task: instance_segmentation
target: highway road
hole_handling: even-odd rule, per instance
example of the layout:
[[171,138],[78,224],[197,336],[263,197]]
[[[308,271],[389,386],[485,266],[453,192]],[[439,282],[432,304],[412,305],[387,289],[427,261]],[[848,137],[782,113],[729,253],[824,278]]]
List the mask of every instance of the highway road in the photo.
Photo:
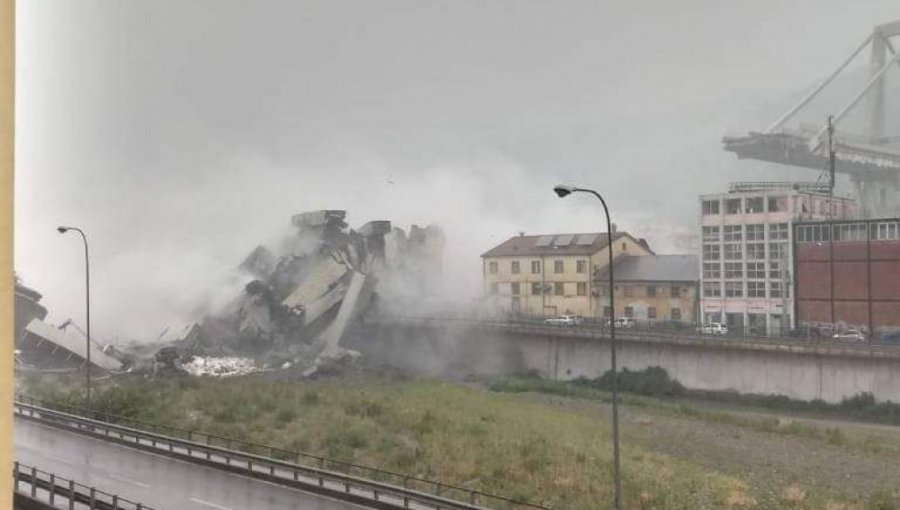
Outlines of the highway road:
[[325,497],[182,461],[145,452],[17,418],[15,422],[14,437],[16,460],[99,489],[157,509],[216,510],[266,509],[340,510],[359,509],[363,507]]

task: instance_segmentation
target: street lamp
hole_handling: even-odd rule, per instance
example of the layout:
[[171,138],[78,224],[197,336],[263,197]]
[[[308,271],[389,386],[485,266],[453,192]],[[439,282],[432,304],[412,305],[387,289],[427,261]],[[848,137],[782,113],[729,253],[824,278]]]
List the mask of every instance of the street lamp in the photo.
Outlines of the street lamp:
[[618,412],[618,391],[616,349],[613,274],[613,245],[611,221],[607,206],[602,196],[593,190],[564,185],[557,185],[553,190],[561,199],[575,192],[583,192],[593,194],[601,203],[605,213],[607,225],[608,251],[609,256],[608,269],[610,312],[611,367],[613,383],[612,393],[613,433],[614,477],[614,510],[621,510],[621,483]]
[[85,260],[86,296],[86,362],[85,366],[86,370],[86,397],[87,407],[90,408],[91,374],[90,376],[91,364],[91,351],[90,328],[90,286],[89,269],[88,246],[87,240],[85,234],[80,228],[60,226],[57,229],[60,234],[64,234],[70,230],[77,231],[81,236],[84,242]]

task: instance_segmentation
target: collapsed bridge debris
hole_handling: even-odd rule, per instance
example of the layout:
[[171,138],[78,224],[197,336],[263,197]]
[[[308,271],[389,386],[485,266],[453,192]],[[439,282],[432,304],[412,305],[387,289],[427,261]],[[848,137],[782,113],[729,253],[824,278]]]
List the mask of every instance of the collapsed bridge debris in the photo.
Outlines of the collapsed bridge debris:
[[273,369],[295,367],[306,377],[350,364],[360,354],[340,347],[348,328],[371,307],[376,295],[419,294],[433,288],[434,280],[440,271],[444,240],[443,230],[434,225],[423,228],[413,225],[408,234],[385,220],[370,221],[357,229],[348,229],[345,210],[320,210],[293,215],[290,222],[296,233],[285,237],[276,247],[262,246],[254,248],[238,267],[250,279],[234,299],[221,310],[185,327],[167,329],[159,339],[164,349],[175,349],[177,356],[165,355],[168,368],[187,367],[193,358],[205,358],[201,365],[209,366],[212,358],[254,358],[261,368]]

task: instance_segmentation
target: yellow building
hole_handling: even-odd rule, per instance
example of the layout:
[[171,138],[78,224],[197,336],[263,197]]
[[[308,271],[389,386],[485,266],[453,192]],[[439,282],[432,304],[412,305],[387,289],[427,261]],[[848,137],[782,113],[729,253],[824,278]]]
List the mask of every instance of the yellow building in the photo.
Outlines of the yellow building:
[[[593,276],[606,269],[608,262],[607,233],[582,233],[573,234],[529,236],[521,235],[510,238],[482,255],[484,291],[486,301],[500,311],[532,316],[545,317],[563,314],[572,314],[584,317],[600,317],[602,309]],[[625,232],[613,233],[613,258],[617,259],[624,256],[644,256],[653,254],[645,240],[636,238]]]
[[[699,296],[698,292],[699,262],[697,255],[652,255],[643,257],[627,257],[616,260],[613,267],[614,273],[615,317],[632,317],[641,325],[672,321],[690,324],[696,322],[699,314]],[[604,316],[609,317],[608,276],[607,271],[597,273],[595,280]]]

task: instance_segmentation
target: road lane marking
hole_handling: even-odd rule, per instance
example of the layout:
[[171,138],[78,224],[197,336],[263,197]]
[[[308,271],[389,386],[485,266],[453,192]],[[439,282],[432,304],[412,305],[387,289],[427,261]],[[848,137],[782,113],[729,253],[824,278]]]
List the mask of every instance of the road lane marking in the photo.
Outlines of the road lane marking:
[[134,484],[143,488],[149,488],[151,487],[147,484],[133,480],[129,478],[123,477],[115,474],[109,473],[108,477],[128,483]]
[[232,510],[228,507],[196,498],[190,497],[189,500],[200,504],[207,505],[211,507],[216,508],[220,510]]

